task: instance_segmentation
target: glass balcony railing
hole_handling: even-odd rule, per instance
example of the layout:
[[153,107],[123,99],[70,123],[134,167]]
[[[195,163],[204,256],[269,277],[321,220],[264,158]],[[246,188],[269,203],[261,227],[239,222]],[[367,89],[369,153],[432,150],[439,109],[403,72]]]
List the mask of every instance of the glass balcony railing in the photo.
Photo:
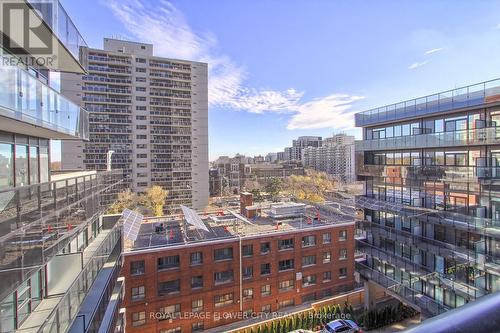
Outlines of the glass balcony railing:
[[369,110],[355,114],[355,126],[362,127],[379,123],[387,122],[422,116],[469,107],[482,105],[488,103],[496,102],[500,101],[500,79],[496,79],[477,84],[451,90],[386,106]]
[[381,139],[365,140],[355,141],[355,147],[356,151],[382,150],[403,149],[419,148],[448,147],[474,145],[500,144],[500,127],[485,128],[465,130],[424,134],[387,138]]
[[59,93],[35,77],[30,73],[20,67],[14,66],[0,65],[0,116],[3,116],[38,126],[49,131],[46,136],[53,139],[80,139],[87,140],[89,137],[88,129],[89,125],[88,120],[89,115],[87,111],[65,98]]
[[0,299],[2,299],[11,291],[34,269],[44,264],[63,249],[76,233],[86,226],[89,221],[97,218],[114,198],[121,187],[124,178],[121,170],[111,171],[80,175],[44,183],[13,188],[0,191],[0,259]]

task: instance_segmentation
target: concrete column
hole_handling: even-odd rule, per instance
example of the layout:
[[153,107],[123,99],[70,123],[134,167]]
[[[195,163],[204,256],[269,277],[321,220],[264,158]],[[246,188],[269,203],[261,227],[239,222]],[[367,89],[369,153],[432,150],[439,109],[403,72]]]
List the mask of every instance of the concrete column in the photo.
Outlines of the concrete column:
[[369,281],[365,281],[364,284],[364,306],[365,310],[370,310],[375,309],[376,305],[376,288],[375,284]]

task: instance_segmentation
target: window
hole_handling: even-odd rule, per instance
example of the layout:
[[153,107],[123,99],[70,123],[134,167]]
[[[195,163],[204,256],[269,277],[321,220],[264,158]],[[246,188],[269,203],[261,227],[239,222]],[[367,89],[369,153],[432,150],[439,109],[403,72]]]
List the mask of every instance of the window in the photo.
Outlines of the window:
[[164,320],[174,318],[180,315],[181,309],[181,305],[179,304],[175,304],[164,307],[160,307],[159,311],[161,315],[160,319],[158,320]]
[[269,304],[265,305],[263,305],[261,309],[261,312],[266,313],[270,313],[271,311],[271,305]]
[[347,258],[347,249],[343,248],[339,250],[339,260],[346,260]]
[[28,185],[28,147],[23,145],[15,145],[15,174],[16,186],[23,186]]
[[202,252],[195,252],[190,254],[190,261],[191,265],[199,265],[203,263],[203,256]]
[[314,265],[316,264],[316,256],[314,255],[310,255],[308,256],[304,256],[302,259],[302,267],[304,267]]
[[344,268],[340,268],[339,271],[339,278],[346,278],[347,276],[347,268],[343,267]]
[[136,139],[147,139],[147,135],[139,134],[141,135],[136,135]]
[[147,129],[147,125],[136,125],[136,129],[139,130],[145,130]]
[[284,250],[293,249],[294,247],[293,238],[289,238],[291,239],[278,240],[278,246],[279,250]]
[[177,328],[166,329],[162,329],[158,332],[163,333],[181,333],[181,327],[175,327]]
[[294,280],[284,280],[279,282],[279,291],[281,292],[288,291],[294,289]]
[[146,82],[146,78],[144,77],[136,77],[136,82]]
[[331,252],[324,252],[323,255],[323,263],[330,263],[331,261]]
[[271,264],[269,263],[263,263],[265,264],[261,264],[261,275],[267,275],[271,274]]
[[132,287],[131,290],[131,297],[132,301],[144,299],[145,297],[145,287],[143,286],[139,286],[137,287]]
[[138,144],[137,143],[136,148],[141,149],[145,149],[147,148],[147,144]]
[[136,110],[139,111],[146,111],[147,109],[147,107],[145,106],[136,106]]
[[173,256],[169,256],[161,257],[157,259],[157,269],[160,270],[166,269],[179,268],[180,266],[180,260],[179,255],[175,255]]
[[13,152],[13,145],[9,144],[5,144],[1,143],[0,146],[0,160],[2,161],[0,164],[0,189],[5,188],[14,187],[13,160],[14,155]]
[[307,275],[309,276],[304,276],[302,279],[302,283],[303,287],[306,287],[317,284],[316,283],[316,275]]
[[310,236],[306,236],[302,237],[302,247],[307,247],[316,245],[316,237],[313,235],[308,235]]
[[214,273],[214,282],[217,284],[224,283],[232,282],[234,277],[233,270],[228,270],[226,271],[218,272]]
[[137,67],[136,70],[136,72],[143,73],[147,72],[146,71],[146,68],[141,68]]
[[132,313],[132,326],[136,327],[145,324],[146,318],[145,310],[141,312],[138,312]]
[[146,187],[148,186],[148,182],[138,182],[137,185],[139,187]]
[[293,269],[294,267],[294,259],[289,259],[285,260],[279,261],[279,271],[285,271],[283,270]]
[[136,101],[146,101],[146,97],[142,96],[136,96]]
[[323,272],[323,282],[327,282],[332,280],[332,276],[331,271],[325,271],[327,272]]
[[347,231],[345,230],[341,230],[339,233],[339,241],[343,241],[347,240]]
[[140,275],[145,273],[145,264],[144,260],[140,260],[142,261],[132,261],[130,264],[130,274],[133,275]]
[[199,312],[203,310],[203,299],[192,300],[192,312]]
[[242,248],[242,255],[246,257],[248,256],[252,256],[253,254],[253,245],[243,245]]
[[216,249],[214,251],[214,260],[218,261],[219,260],[225,260],[232,259],[233,257],[233,249],[231,246],[230,248]]
[[39,182],[38,159],[38,147],[30,146],[29,149],[29,170],[30,170],[29,174],[29,178],[30,184],[40,183]]
[[147,163],[137,163],[137,168],[147,168]]
[[253,274],[253,267],[251,266],[247,266],[249,267],[244,267],[242,271],[243,277],[245,279],[247,279],[252,278]]
[[168,281],[164,282],[160,282],[158,286],[158,295],[160,296],[164,296],[173,293],[179,292],[180,290],[180,278],[176,280]]
[[203,322],[197,322],[192,324],[192,332],[202,331],[204,330],[204,326]]
[[331,235],[331,233],[326,233],[322,235],[322,240],[323,244],[330,244],[332,240]]
[[144,58],[137,58],[134,60],[138,63],[146,63],[146,59]]
[[215,308],[222,307],[226,305],[234,304],[233,303],[233,293],[226,293],[228,294],[216,295],[214,298],[214,304]]
[[270,296],[271,294],[271,285],[269,284],[265,285],[262,285],[261,288],[261,296]]
[[195,276],[191,277],[191,287],[192,289],[201,288],[203,287],[203,276],[201,275],[197,276]]
[[280,309],[283,308],[289,307],[294,305],[294,299],[290,299],[288,300],[284,300],[279,302],[279,307]]
[[243,300],[246,300],[253,299],[253,288],[249,288],[247,289],[243,289]]
[[139,178],[143,178],[148,176],[148,173],[144,172],[140,172],[142,173],[138,173],[135,175]]
[[261,254],[265,254],[269,253],[271,249],[270,248],[270,243],[268,242],[264,242],[266,243],[261,243],[260,250]]
[[136,87],[136,91],[142,92],[146,92],[146,87]]

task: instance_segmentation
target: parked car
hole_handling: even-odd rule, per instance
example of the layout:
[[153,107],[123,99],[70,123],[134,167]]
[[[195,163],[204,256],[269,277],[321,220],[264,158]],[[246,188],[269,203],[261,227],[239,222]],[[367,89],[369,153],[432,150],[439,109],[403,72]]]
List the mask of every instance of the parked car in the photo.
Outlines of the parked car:
[[362,333],[361,329],[359,327],[354,321],[345,319],[337,319],[326,324],[322,332],[327,333],[340,333],[338,332],[347,333]]
[[289,333],[314,333],[313,331],[301,329],[297,329],[299,330],[296,330],[288,332]]

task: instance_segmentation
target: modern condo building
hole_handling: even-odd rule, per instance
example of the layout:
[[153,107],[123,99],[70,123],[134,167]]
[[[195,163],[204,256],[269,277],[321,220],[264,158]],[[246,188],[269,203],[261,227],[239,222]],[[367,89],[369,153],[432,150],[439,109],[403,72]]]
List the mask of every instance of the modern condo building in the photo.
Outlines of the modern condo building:
[[81,48],[80,59],[88,71],[87,75],[66,74],[62,76],[62,90],[75,102],[86,108],[90,115],[90,140],[86,142],[64,142],[62,152],[68,158],[62,161],[65,168],[88,170],[106,170],[109,166],[125,170],[130,176],[131,188],[139,193],[154,185],[160,185],[169,191],[166,209],[177,209],[181,203],[200,210],[208,204],[209,191],[208,182],[208,117],[207,64],[196,62],[158,57],[153,55],[153,45],[105,38],[104,49]]
[[370,290],[372,283],[381,286],[394,295],[420,309],[425,316],[432,316],[469,302],[500,289],[500,80],[493,80],[355,114],[356,125],[363,128],[363,140],[356,142],[357,174],[360,180],[364,180],[364,195],[357,198],[357,205],[364,210],[364,217],[358,224],[365,236],[357,240],[358,249],[365,253],[366,260],[357,262],[357,271],[366,280]]

